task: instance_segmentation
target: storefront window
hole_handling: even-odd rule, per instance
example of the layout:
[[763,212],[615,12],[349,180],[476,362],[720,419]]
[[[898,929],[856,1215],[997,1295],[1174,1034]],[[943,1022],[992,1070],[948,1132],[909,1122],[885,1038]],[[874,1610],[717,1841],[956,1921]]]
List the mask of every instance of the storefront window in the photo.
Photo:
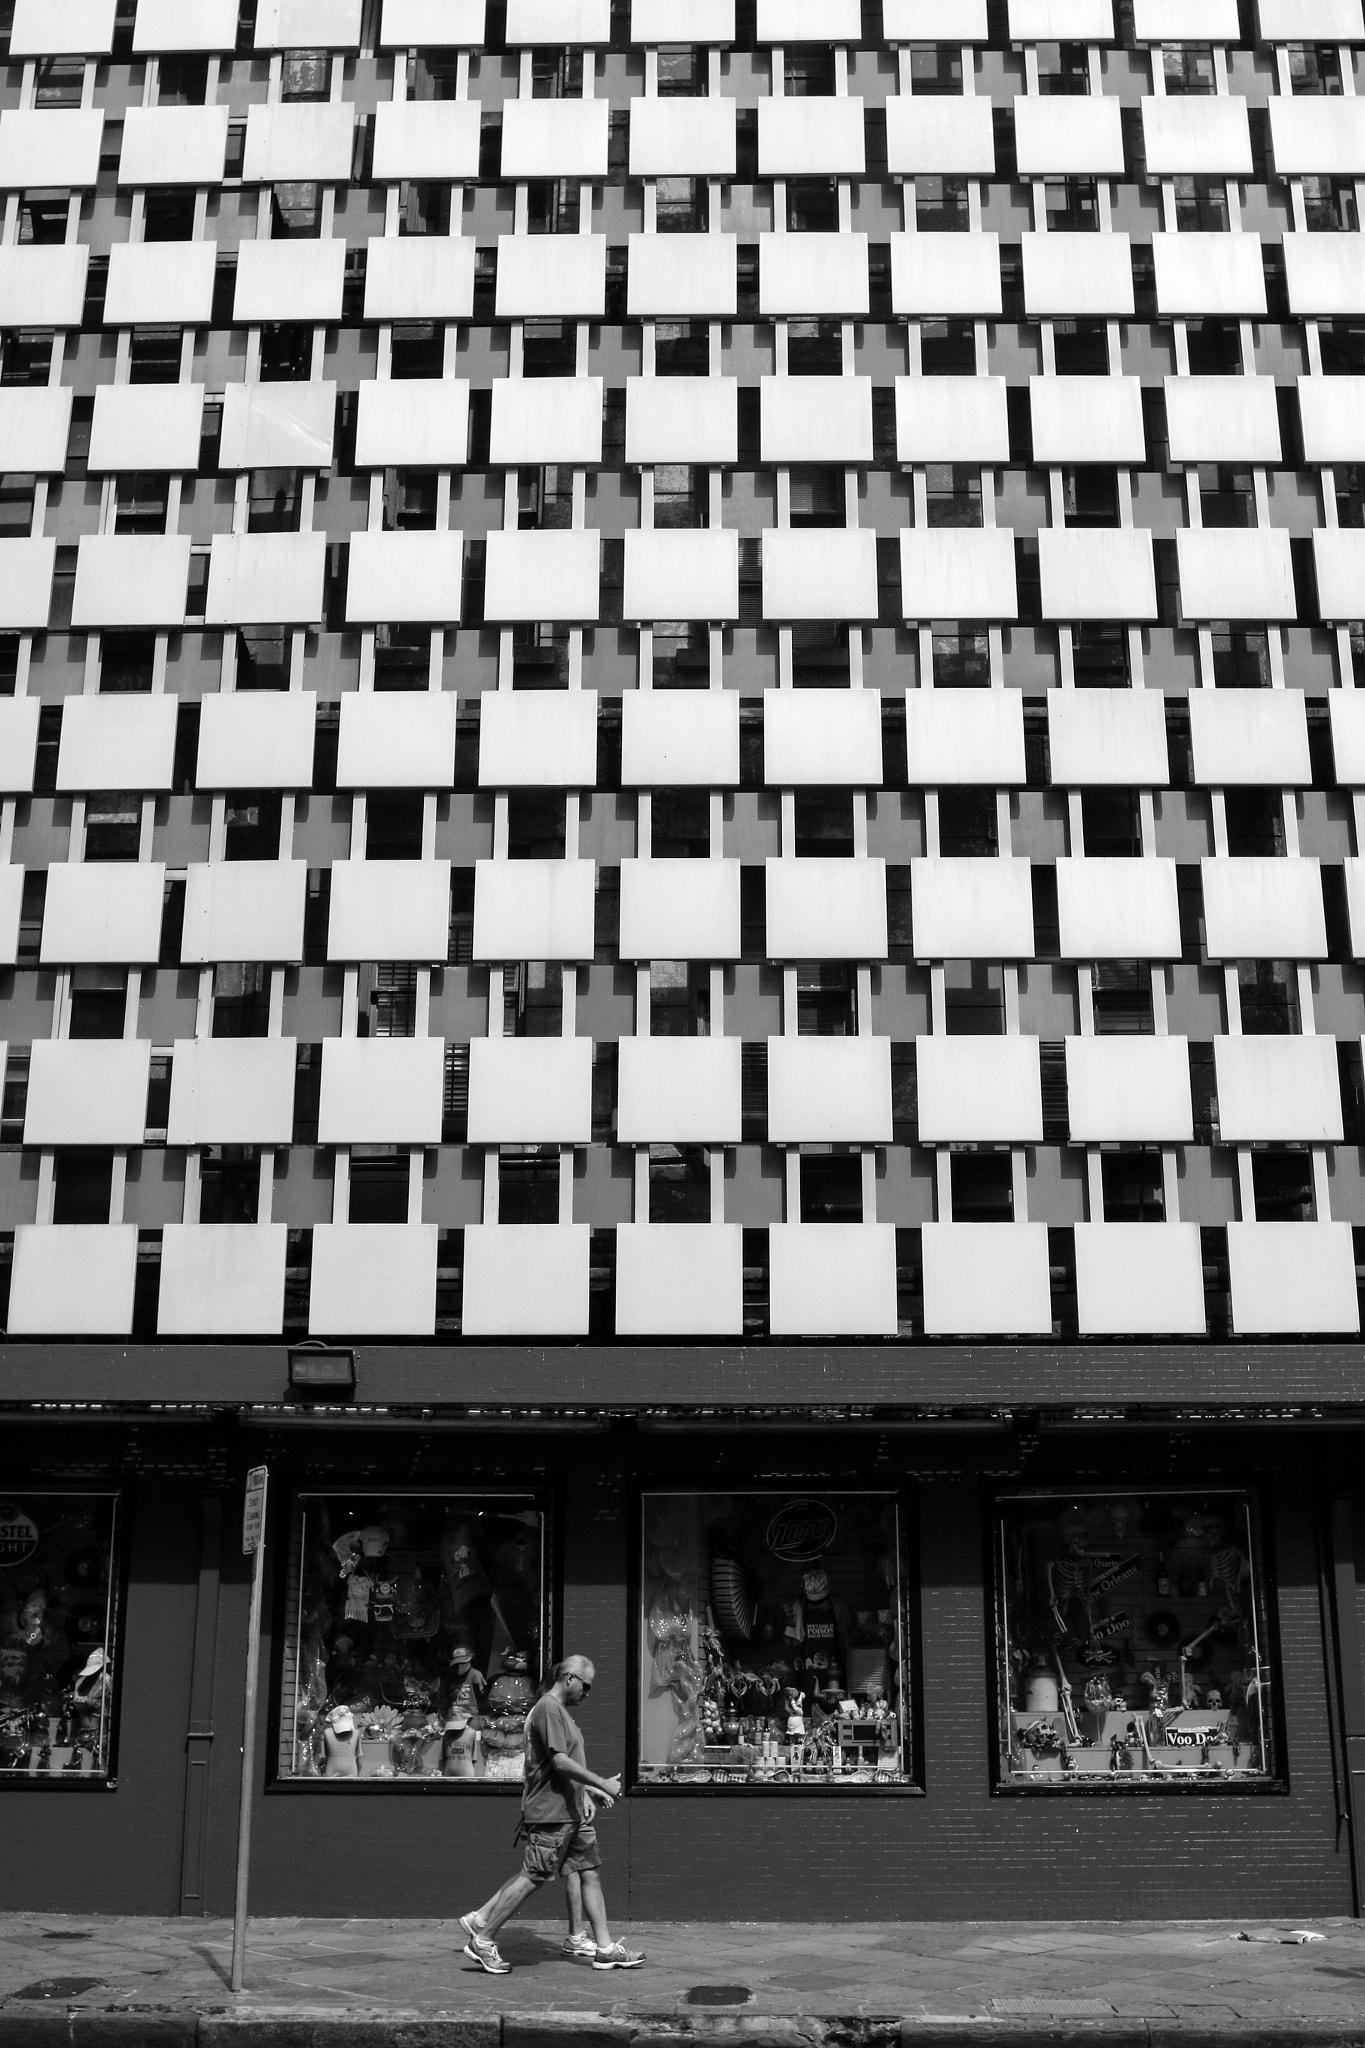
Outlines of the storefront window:
[[997,1535],[1000,1779],[1008,1787],[1122,1788],[1176,1783],[1187,1786],[1267,1781],[1275,1772],[1272,1688],[1254,1500],[1243,1491],[1094,1492],[1009,1497],[999,1502]]
[[529,1494],[414,1493],[356,1491],[301,1494],[295,1504],[279,1737],[278,1777],[332,1783],[446,1781],[459,1783],[520,1782],[524,1718],[539,1690],[548,1647],[546,1510],[544,1501]]
[[645,1784],[803,1786],[893,1785],[907,1782],[909,1727],[899,1513],[895,1497],[877,1494],[762,1492],[696,1494],[656,1492],[644,1496],[638,1776]]
[[115,1648],[117,1495],[34,1491],[0,1496],[0,1782],[26,1780],[109,1782],[112,1770],[112,1725]]

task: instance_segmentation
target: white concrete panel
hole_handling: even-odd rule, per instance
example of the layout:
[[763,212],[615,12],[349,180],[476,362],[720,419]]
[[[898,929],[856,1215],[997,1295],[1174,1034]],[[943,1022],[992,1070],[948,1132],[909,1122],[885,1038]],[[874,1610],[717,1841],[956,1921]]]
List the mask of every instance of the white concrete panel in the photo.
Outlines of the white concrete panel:
[[1195,782],[1218,786],[1231,785],[1308,786],[1313,779],[1309,755],[1305,698],[1299,690],[1196,690],[1190,691],[1188,699]]
[[138,0],[133,35],[133,50],[136,55],[166,52],[231,52],[235,45],[239,12],[238,0]]
[[892,95],[885,104],[887,167],[892,176],[944,175],[993,177],[995,170],[993,110],[990,98],[984,95],[967,97],[958,95]]
[[42,631],[47,625],[50,611],[55,559],[56,542],[54,538],[30,537],[0,540],[0,628],[10,631]]
[[630,530],[625,534],[624,557],[623,618],[628,621],[691,620],[715,622],[737,621],[739,613],[739,535],[734,530],[716,529]]
[[590,788],[596,781],[598,697],[596,691],[485,691],[480,700],[479,782],[483,788]]
[[895,386],[897,457],[903,463],[949,462],[996,463],[1009,461],[1009,437],[1005,379],[999,376],[974,377],[896,377]]
[[1065,1050],[1070,1139],[1073,1144],[1137,1143],[1160,1144],[1190,1143],[1193,1135],[1192,1102],[1187,1040],[1183,1037],[1131,1035],[1066,1037]]
[[1056,863],[1061,958],[1085,961],[1180,959],[1181,943],[1175,861],[1167,858],[1061,857]]
[[510,467],[545,464],[598,465],[602,456],[604,381],[599,377],[499,380],[493,384],[490,432],[490,460],[493,465]]
[[163,1228],[157,1326],[160,1336],[198,1336],[277,1335],[281,1332],[289,1231],[284,1224],[178,1224]]
[[1163,695],[1158,691],[1119,689],[1050,690],[1046,696],[1053,786],[1111,786],[1166,787],[1170,779]]
[[1140,102],[1147,175],[1160,178],[1180,175],[1251,176],[1252,164],[1247,103],[1242,97],[1222,96],[1183,95],[1144,97]]
[[1020,178],[1075,174],[1123,177],[1125,167],[1120,104],[1116,98],[1088,96],[1034,96],[1020,93],[1010,103],[1015,127],[1017,168]]
[[216,246],[212,241],[198,242],[117,244],[111,249],[103,316],[106,327],[152,324],[209,325],[211,315]]
[[973,959],[1006,960],[1030,957],[1035,952],[1030,860],[1022,858],[981,858],[933,856],[911,860],[914,953],[917,960]]
[[184,620],[190,561],[189,536],[86,534],[79,538],[72,613],[72,629],[179,626]]
[[[1365,859],[1350,856],[1343,864],[1346,887],[1348,913],[1351,935],[1352,956],[1356,958],[1365,957]],[[12,952],[7,957],[12,960]]]
[[392,1038],[329,1037],[323,1040],[318,1119],[319,1144],[391,1144],[401,1146],[439,1145],[442,1127],[444,1040],[430,1037]]
[[607,249],[604,235],[526,235],[502,235],[497,242],[496,314],[499,319],[548,317],[601,318],[604,311]]
[[1201,863],[1207,954],[1210,960],[1281,959],[1304,961],[1326,958],[1327,950],[1319,865],[1317,858],[1240,857],[1205,858]]
[[1336,1041],[1328,1036],[1217,1036],[1213,1039],[1220,1139],[1225,1144],[1287,1143],[1334,1144],[1343,1141],[1343,1121]]
[[175,1041],[167,1129],[167,1145],[188,1147],[227,1144],[289,1145],[292,1139],[297,1043],[292,1037],[183,1039]]
[[353,624],[458,622],[461,610],[463,537],[459,532],[397,530],[355,532],[350,538],[346,607],[347,621]]
[[321,620],[327,542],[325,533],[215,534],[212,539],[205,621],[207,625],[309,625]]
[[116,0],[62,0],[59,6],[48,0],[15,0],[8,55],[11,63],[29,57],[65,55],[107,56],[112,48]]
[[741,1336],[743,1329],[743,1230],[738,1224],[618,1224],[616,1228],[616,1331],[618,1336],[703,1337]]
[[1351,1226],[1344,1222],[1244,1222],[1229,1222],[1227,1230],[1233,1330],[1239,1335],[1356,1334],[1360,1325]]
[[392,788],[448,790],[453,786],[457,703],[454,691],[372,691],[346,693],[341,699],[337,775],[337,788]]
[[859,0],[757,0],[757,40],[760,44],[835,43],[858,44],[861,40],[861,11]]
[[260,0],[256,17],[254,45],[257,50],[324,48],[355,50],[359,45],[363,0]]
[[680,462],[700,464],[733,464],[737,458],[737,377],[727,376],[714,379],[702,377],[629,377],[626,384],[626,460],[629,465]]
[[1154,232],[1152,242],[1157,303],[1162,316],[1209,315],[1265,317],[1266,303],[1260,236],[1254,233],[1231,234],[1219,231],[1187,231],[1179,233]]
[[1029,232],[1021,235],[1025,307],[1029,316],[1132,317],[1134,308],[1130,239],[1127,233]]
[[897,1330],[897,1299],[894,1225],[868,1223],[780,1224],[769,1227],[770,1332],[774,1337],[859,1336],[895,1337]]
[[0,387],[0,472],[39,475],[61,473],[65,467],[73,394],[71,387],[56,386]]
[[787,315],[837,315],[866,318],[869,304],[868,238],[865,232],[764,233],[759,235],[760,313],[763,318]]
[[595,863],[586,860],[562,861],[549,859],[508,861],[480,860],[476,866],[473,959],[510,962],[530,960],[591,961],[594,953]]
[[1193,620],[1217,619],[1294,620],[1296,615],[1290,536],[1282,529],[1232,529],[1181,530],[1176,534],[1181,608],[1184,617]]
[[126,1336],[131,1329],[138,1235],[136,1225],[29,1225],[16,1228],[7,1326],[8,1334],[87,1337]]
[[1275,174],[1282,178],[1312,173],[1354,177],[1365,171],[1365,103],[1353,97],[1289,97],[1276,93],[1267,101]]
[[815,463],[868,464],[873,461],[872,380],[866,376],[762,376],[760,382],[761,461],[782,465]]
[[446,959],[449,944],[450,862],[444,860],[352,859],[333,862],[328,941],[328,959],[347,961],[374,960],[440,962]]
[[892,307],[897,316],[950,315],[991,319],[1001,316],[1002,298],[998,233],[985,231],[971,234],[928,234],[897,232],[890,234]]
[[1157,620],[1157,607],[1152,537],[1146,529],[1043,529],[1038,536],[1042,607],[1044,618],[1083,621],[1092,619]]
[[1078,1322],[1081,1336],[1116,1336],[1203,1335],[1206,1327],[1201,1240],[1197,1223],[1152,1223],[1084,1222],[1074,1225]]
[[875,619],[878,611],[876,536],[872,531],[829,529],[768,530],[762,533],[762,590],[764,619],[846,620]]
[[314,180],[326,183],[344,183],[350,180],[354,139],[354,108],[348,101],[332,100],[317,102],[259,102],[248,107],[242,176],[244,183],[274,183],[293,180]]
[[75,328],[81,326],[89,248],[84,244],[11,246],[0,248],[0,326],[22,328]]
[[507,0],[506,41],[509,47],[539,45],[564,46],[603,44],[610,40],[610,0]]
[[380,41],[382,48],[459,47],[478,48],[485,40],[486,0],[383,0]]
[[96,184],[105,114],[98,108],[20,108],[11,106],[0,113],[0,190],[87,189]]
[[786,857],[766,860],[767,951],[769,959],[790,961],[836,959],[871,961],[885,959],[887,950],[885,863],[882,858]]
[[501,176],[505,180],[573,179],[586,180],[601,179],[607,174],[609,105],[605,99],[528,99],[505,99],[502,110]]
[[[471,1041],[468,1100],[468,1143],[472,1145],[529,1144],[587,1145],[592,1135],[592,1082],[593,1040],[588,1037],[531,1038],[490,1037]],[[437,1122],[439,1128],[440,1092],[437,1088]]]
[[[345,240],[334,238],[313,240],[247,241],[238,247],[233,319],[240,324],[294,321],[322,324],[337,321],[341,318],[346,254]],[[367,275],[366,317],[373,317],[369,303],[370,279]],[[213,244],[205,244],[212,256]]]
[[169,791],[172,786],[178,700],[169,694],[120,693],[109,695],[70,696],[64,702],[55,787],[62,793],[112,789],[149,792]]
[[925,1336],[980,1335],[1051,1335],[1052,1323],[1047,1226],[1040,1223],[966,1223],[934,1222],[922,1226],[922,1247]]
[[434,1224],[330,1224],[314,1226],[309,1318],[311,1335],[380,1337],[429,1336],[434,1333],[439,1228]]
[[528,621],[596,621],[599,611],[600,535],[597,529],[489,532],[486,544],[485,617],[490,623]]
[[0,795],[29,794],[33,787],[40,702],[36,696],[0,698]]
[[1142,467],[1147,459],[1141,396],[1141,380],[1134,376],[1049,376],[1031,376],[1029,383],[1034,461],[1041,465],[1084,463]]
[[198,468],[201,440],[204,388],[197,384],[153,385],[103,384],[95,392],[87,467],[92,474],[157,470],[185,472]]
[[1261,37],[1268,42],[1287,42],[1321,40],[1336,42],[1357,42],[1365,40],[1365,30],[1362,26],[1361,0],[1256,0]]
[[33,1041],[24,1122],[24,1144],[40,1147],[74,1145],[134,1147],[142,1145],[145,1130],[151,1042],[136,1039],[104,1040],[41,1039]]
[[908,780],[910,787],[985,784],[1004,788],[1026,782],[1022,693],[1011,690],[918,690],[905,693]]
[[[158,960],[165,881],[164,863],[60,863],[48,867],[40,956],[42,965],[111,964],[145,965]],[[21,871],[14,869],[16,883]]]
[[1268,377],[1231,377],[1209,375],[1168,377],[1164,380],[1169,456],[1173,463],[1222,462],[1249,462],[1276,465],[1281,461],[1281,439],[1274,378]]
[[390,183],[405,179],[474,181],[479,175],[481,104],[477,97],[466,100],[417,101],[413,100],[380,101],[375,110],[372,177],[376,183]]
[[1134,0],[1133,12],[1135,39],[1138,43],[1177,42],[1187,40],[1229,43],[1239,41],[1240,33],[1237,0]]
[[334,380],[228,384],[224,392],[219,467],[224,470],[271,468],[325,469],[332,465],[337,388]]
[[821,689],[769,689],[764,692],[764,779],[769,786],[878,786],[882,780],[881,694],[877,690]]
[[1343,787],[1365,787],[1365,692],[1333,689],[1328,693],[1327,702],[1332,738],[1336,782]]
[[629,237],[627,302],[631,316],[682,316],[734,317],[737,306],[737,238],[731,234],[671,234],[663,235],[633,234]]
[[587,1225],[480,1225],[465,1227],[462,1320],[463,1337],[540,1336],[562,1339],[588,1336],[590,1231]]
[[624,1037],[619,1041],[617,1091],[616,1138],[621,1145],[657,1143],[732,1144],[740,1142],[742,1131],[742,1042],[736,1037]]
[[16,965],[24,874],[24,869],[15,865],[0,867],[0,965],[11,966]]
[[758,163],[760,178],[799,176],[816,174],[863,177],[866,162],[862,98],[851,95],[838,97],[794,95],[760,98],[758,105]]
[[1287,232],[1282,238],[1290,310],[1295,317],[1354,315],[1365,312],[1365,237],[1358,233],[1338,234]]
[[1313,465],[1365,460],[1365,376],[1301,376],[1298,380],[1298,401],[1305,461]]
[[624,859],[620,864],[620,958],[624,960],[735,960],[740,953],[740,862],[736,859]]
[[[308,869],[304,861],[251,860],[191,864],[187,870],[181,959],[186,964],[244,961],[296,963],[301,959]],[[394,957],[371,952],[366,958]]]
[[[736,164],[736,102],[723,97],[664,99],[632,98],[629,109],[629,171],[632,178],[682,176],[734,179]],[[692,43],[700,39],[689,30],[681,40]]]
[[1066,40],[1091,43],[1112,41],[1114,37],[1112,0],[1009,0],[1008,11],[1009,34],[1012,41],[1039,41]]
[[703,45],[732,43],[735,38],[735,0],[631,0],[630,39],[635,44],[654,45],[689,41]]
[[229,116],[227,105],[128,107],[124,115],[118,178],[119,185],[141,187],[176,185],[203,187],[221,184],[224,174]]
[[906,620],[953,619],[1014,619],[1018,606],[1013,533],[1007,528],[975,529],[903,529],[900,535],[901,601]]
[[733,787],[738,783],[740,768],[740,703],[737,691],[626,691],[622,697],[622,786],[690,786]]
[[1037,1038],[1012,1035],[999,1037],[919,1036],[916,1041],[916,1070],[918,1105],[918,1136],[920,1144],[994,1143],[1033,1144],[1043,1137],[1039,1046]]
[[469,380],[463,379],[361,380],[358,392],[355,463],[357,468],[433,466],[463,468],[468,450]]
[[989,40],[987,0],[882,0],[883,33],[888,41],[903,42],[943,40],[977,43]]
[[768,1135],[770,1143],[789,1144],[830,1142],[867,1145],[891,1142],[892,1133],[891,1050],[889,1039],[878,1037],[782,1036],[768,1039]]
[[1347,621],[1365,617],[1365,533],[1357,528],[1317,529],[1312,536],[1319,611],[1324,621]]
[[419,236],[403,238],[371,238],[367,245],[365,289],[365,316],[367,320],[468,319],[473,309],[475,246],[473,240],[452,236]]
[[200,789],[306,788],[312,783],[317,697],[314,691],[253,691],[206,695],[201,701],[196,783]]

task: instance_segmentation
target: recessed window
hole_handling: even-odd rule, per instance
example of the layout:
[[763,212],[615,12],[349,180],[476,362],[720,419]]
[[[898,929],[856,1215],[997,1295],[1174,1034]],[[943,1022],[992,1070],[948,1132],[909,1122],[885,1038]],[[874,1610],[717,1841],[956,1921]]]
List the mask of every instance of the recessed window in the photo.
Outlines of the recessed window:
[[408,1151],[386,1146],[351,1146],[349,1161],[348,1220],[353,1224],[405,1224],[409,1221],[410,1155]]
[[183,346],[182,330],[177,328],[141,328],[132,330],[129,346],[129,382],[135,384],[172,384],[180,381]]
[[[277,322],[264,324],[260,331],[260,377],[262,382],[306,380],[311,374],[313,339],[312,328],[301,323]],[[395,368],[394,375],[400,374]]]
[[702,233],[707,231],[709,223],[708,182],[699,177],[661,177],[655,181],[656,228],[659,233]]
[[1212,46],[1201,42],[1165,46],[1162,55],[1165,88],[1168,95],[1214,95],[1218,89]]
[[410,180],[401,182],[399,188],[399,236],[448,236],[451,224],[451,185],[447,182]]
[[843,340],[842,323],[832,318],[808,318],[789,320],[787,329],[788,371],[792,376],[809,375],[840,376],[843,372]]
[[1142,852],[1140,801],[1137,791],[1124,788],[1085,789],[1081,794],[1084,852],[1087,856],[1107,858],[1137,858]]
[[513,791],[508,794],[508,858],[513,859],[564,859],[566,850],[566,796],[561,792]]
[[1102,465],[1085,465],[1064,469],[1062,473],[1062,504],[1066,526],[1079,528],[1116,527],[1120,524],[1117,471]]
[[259,962],[233,963],[220,961],[213,969],[211,1035],[215,1038],[265,1038],[269,1033],[270,970]]
[[1212,528],[1250,528],[1257,524],[1253,476],[1251,472],[1220,464],[1199,464],[1198,471],[1202,525]]
[[187,242],[193,238],[195,209],[195,195],[193,190],[172,188],[147,192],[144,197],[143,240],[148,243]]
[[326,101],[330,96],[332,61],[331,54],[325,50],[290,50],[283,52],[281,60],[281,99],[285,101]]
[[1123,625],[1110,622],[1083,622],[1072,628],[1072,655],[1073,681],[1077,688],[1125,688],[1131,685],[1130,655],[1127,630]]
[[1228,232],[1230,221],[1226,181],[1219,179],[1190,176],[1179,176],[1173,179],[1177,228],[1182,231]]
[[796,968],[797,1035],[853,1037],[857,1035],[857,969],[848,962],[803,963]]
[[790,524],[793,529],[828,527],[844,528],[847,519],[845,474],[842,470],[827,465],[809,465],[790,469]]
[[980,468],[957,464],[932,463],[925,467],[927,524],[932,528],[981,528],[983,523],[982,484]]
[[787,227],[790,232],[837,232],[839,225],[837,182],[831,178],[806,177],[786,180]]
[[1110,367],[1107,324],[1101,320],[1067,318],[1052,322],[1055,373],[1060,376],[1094,375],[1108,376]]
[[1010,1222],[1013,1218],[1013,1180],[1011,1154],[1006,1151],[953,1152],[949,1163],[953,1222]]
[[261,1165],[259,1150],[253,1147],[234,1145],[207,1147],[201,1152],[199,1162],[199,1222],[206,1224],[232,1224],[255,1223],[258,1219]]
[[70,990],[67,1035],[74,1040],[114,1040],[123,1038],[127,1007],[127,971],[120,967],[100,965],[76,965],[70,971]]
[[964,320],[930,319],[920,323],[921,373],[926,376],[974,376],[977,368],[975,331],[973,323]]
[[1219,688],[1270,688],[1272,683],[1268,639],[1265,629],[1237,628],[1215,624],[1211,629],[1214,684]]
[[961,45],[945,43],[929,43],[910,45],[911,88],[914,94],[961,94],[963,86],[962,51]]
[[1004,984],[1003,969],[998,963],[975,961],[946,961],[944,968],[945,1026],[947,1036],[1003,1035],[1005,1028]]
[[968,231],[970,226],[968,181],[963,177],[920,175],[914,181],[916,224],[921,231]]
[[1072,176],[1057,178],[1049,178],[1044,181],[1044,201],[1048,228],[1053,231],[1075,231],[1098,232],[1100,225],[1097,181],[1092,177]]
[[944,787],[938,793],[939,852],[942,857],[995,858],[999,849],[997,796],[993,789],[973,787]]
[[510,1037],[558,1037],[562,1035],[563,1017],[563,968],[559,962],[531,961],[505,965],[503,972],[503,1034]]
[[854,800],[851,792],[842,790],[799,789],[794,792],[794,852],[799,856],[851,857],[854,853]]
[[1224,802],[1228,852],[1230,856],[1281,857],[1285,854],[1284,817],[1284,799],[1281,790],[1253,786],[1224,789]]
[[710,1154],[704,1147],[692,1145],[653,1144],[649,1147],[648,1168],[649,1190],[649,1222],[654,1223],[709,1223],[711,1219],[711,1175]]
[[1310,1154],[1306,1150],[1290,1148],[1254,1149],[1251,1155],[1252,1179],[1257,1221],[1308,1222],[1314,1220],[1316,1212]]
[[229,793],[225,799],[225,840],[224,859],[229,860],[273,860],[279,858],[282,821],[282,794],[278,791],[266,789],[257,791]]
[[790,96],[834,96],[836,89],[835,57],[832,45],[811,43],[787,48],[784,58],[786,92]]
[[116,503],[114,532],[122,534],[165,534],[169,500],[169,478],[163,473],[130,472],[119,475],[115,487]]
[[800,1222],[805,1223],[859,1223],[863,1220],[862,1157],[860,1153],[807,1150],[800,1155]]
[[1292,94],[1339,96],[1343,90],[1339,50],[1335,45],[1298,43],[1288,45],[1286,50]]
[[935,625],[931,633],[931,655],[934,686],[945,688],[987,688],[991,682],[989,636],[986,629]]
[[21,195],[18,241],[22,244],[65,244],[69,219],[69,199],[65,191],[48,193],[33,191]]
[[103,792],[91,794],[86,801],[84,854],[87,861],[135,861],[139,858],[142,818],[142,799],[137,792]]
[[650,962],[649,1029],[651,1037],[707,1036],[710,1029],[710,973],[705,963],[690,961],[657,961]]
[[113,1152],[104,1148],[64,1147],[54,1153],[52,1221],[56,1224],[106,1225],[110,1222],[113,1170]]
[[1037,45],[1038,91],[1043,96],[1088,94],[1090,85],[1088,49],[1084,44],[1042,42]]
[[1306,227],[1309,231],[1324,232],[1355,231],[1359,225],[1355,185],[1349,181],[1322,175],[1304,175],[1302,185]]
[[1301,1029],[1296,967],[1293,962],[1258,960],[1238,962],[1237,977],[1241,1028],[1245,1035],[1297,1035]]
[[1204,318],[1185,322],[1190,373],[1194,375],[1238,375],[1242,368],[1241,339],[1238,321],[1208,315]]
[[660,46],[657,52],[657,93],[660,98],[689,97],[705,94],[707,87],[705,54],[697,45]]
[[499,1224],[553,1224],[559,1221],[561,1172],[558,1148],[503,1148],[498,1158]]
[[321,234],[322,206],[322,185],[315,181],[295,180],[278,183],[272,189],[270,197],[272,238],[276,240],[316,238]]
[[163,54],[158,57],[157,105],[202,105],[206,102],[208,58],[201,54]]
[[1144,962],[1108,960],[1095,963],[1091,971],[1091,1000],[1095,1035],[1153,1034],[1155,1027],[1150,967]]
[[1161,1152],[1154,1148],[1138,1148],[1101,1154],[1101,1171],[1104,1220],[1123,1222],[1160,1222],[1164,1216],[1164,1190]]
[[657,464],[653,470],[653,524],[655,529],[694,529],[706,526],[708,515],[708,472],[694,465],[682,464]]
[[707,858],[711,850],[710,813],[710,793],[706,788],[655,789],[650,797],[650,852],[655,858]]
[[422,857],[425,799],[420,791],[398,790],[371,790],[366,798],[365,850],[367,859],[418,860]]

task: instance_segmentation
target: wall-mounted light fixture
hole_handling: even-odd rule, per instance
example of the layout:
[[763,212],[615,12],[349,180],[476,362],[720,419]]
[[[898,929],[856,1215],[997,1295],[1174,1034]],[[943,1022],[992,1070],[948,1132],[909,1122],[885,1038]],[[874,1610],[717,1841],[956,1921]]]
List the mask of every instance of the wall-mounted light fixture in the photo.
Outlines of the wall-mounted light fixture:
[[356,1393],[356,1360],[354,1350],[304,1344],[288,1349],[288,1389],[291,1394],[317,1400],[351,1400]]

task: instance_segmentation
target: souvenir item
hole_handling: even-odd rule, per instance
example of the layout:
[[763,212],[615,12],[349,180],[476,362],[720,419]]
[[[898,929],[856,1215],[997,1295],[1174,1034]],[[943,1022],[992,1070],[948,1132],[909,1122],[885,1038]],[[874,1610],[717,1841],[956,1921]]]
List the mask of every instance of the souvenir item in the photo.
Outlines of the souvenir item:
[[350,1708],[342,1706],[333,1708],[324,1718],[323,1739],[326,1760],[324,1774],[327,1779],[359,1778],[358,1732]]
[[116,1496],[41,1491],[0,1502],[0,1774],[19,1771],[29,1775],[106,1774],[110,1767],[115,1612],[113,1567],[118,1505]]

